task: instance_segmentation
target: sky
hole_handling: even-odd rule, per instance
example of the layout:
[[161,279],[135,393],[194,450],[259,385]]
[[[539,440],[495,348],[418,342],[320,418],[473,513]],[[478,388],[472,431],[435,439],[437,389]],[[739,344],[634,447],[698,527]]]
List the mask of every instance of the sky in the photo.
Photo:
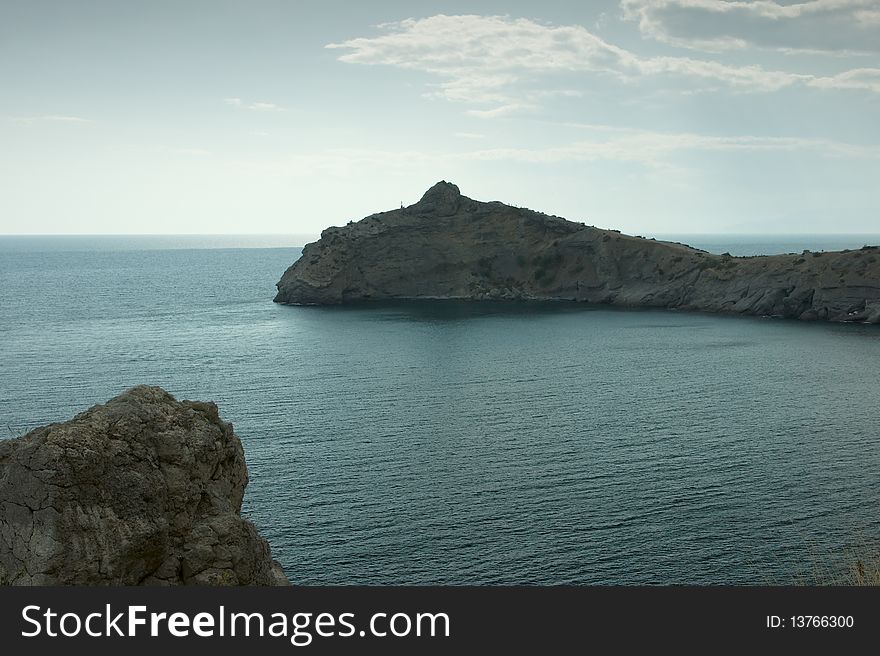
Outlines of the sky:
[[428,187],[442,179],[454,182],[470,198],[504,202],[634,234],[711,233],[880,233],[880,6],[879,0],[675,0],[368,2],[253,0],[153,0],[149,2],[0,0],[0,234],[200,234],[289,233],[317,235],[323,228],[417,201]]

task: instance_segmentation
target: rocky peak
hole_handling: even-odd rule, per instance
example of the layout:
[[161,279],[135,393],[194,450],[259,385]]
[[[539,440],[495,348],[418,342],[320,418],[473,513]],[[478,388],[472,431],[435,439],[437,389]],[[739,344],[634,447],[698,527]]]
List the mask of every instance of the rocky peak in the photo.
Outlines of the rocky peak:
[[462,197],[459,189],[455,184],[444,181],[440,181],[427,190],[422,197],[419,202],[412,206],[412,209],[420,213],[442,216],[452,215],[458,211],[460,203]]

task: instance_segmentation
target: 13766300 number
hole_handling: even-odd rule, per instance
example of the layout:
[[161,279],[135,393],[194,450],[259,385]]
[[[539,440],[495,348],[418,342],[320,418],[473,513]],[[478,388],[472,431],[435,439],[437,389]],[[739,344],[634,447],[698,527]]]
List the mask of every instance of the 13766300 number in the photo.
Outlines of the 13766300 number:
[[853,616],[800,615],[790,616],[790,628],[852,628],[854,624],[854,620]]

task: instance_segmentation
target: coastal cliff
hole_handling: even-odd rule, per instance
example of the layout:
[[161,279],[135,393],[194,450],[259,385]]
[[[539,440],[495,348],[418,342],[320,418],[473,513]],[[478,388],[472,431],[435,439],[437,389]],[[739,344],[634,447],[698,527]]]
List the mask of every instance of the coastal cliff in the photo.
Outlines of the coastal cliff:
[[286,271],[277,285],[276,302],[286,304],[335,304],[374,300],[407,299],[536,300],[575,301],[633,307],[648,307],[819,320],[880,323],[880,249],[875,246],[852,251],[745,257],[715,255],[680,244],[635,237],[496,202],[480,202],[461,195],[456,185],[443,181],[430,188],[418,203],[323,231],[319,241],[306,245],[300,258]]
[[161,388],[138,386],[67,421],[38,428],[21,437],[0,442],[0,585],[182,585],[285,585],[289,583],[253,524],[239,516],[248,475],[241,444],[231,425],[221,419],[214,403],[177,401]]

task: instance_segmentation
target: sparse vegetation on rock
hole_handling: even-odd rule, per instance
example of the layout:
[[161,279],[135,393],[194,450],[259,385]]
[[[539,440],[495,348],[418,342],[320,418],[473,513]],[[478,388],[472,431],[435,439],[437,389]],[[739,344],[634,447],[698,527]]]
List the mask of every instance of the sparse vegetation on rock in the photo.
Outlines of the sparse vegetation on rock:
[[710,254],[681,244],[629,236],[494,201],[482,203],[461,195],[456,185],[443,181],[430,188],[418,203],[402,209],[373,215],[346,227],[327,229],[320,240],[305,247],[302,257],[287,270],[277,284],[276,302],[290,304],[331,304],[382,299],[564,300],[638,307],[656,307],[816,320],[880,323],[880,260],[876,246],[836,253],[808,253],[747,257]]

